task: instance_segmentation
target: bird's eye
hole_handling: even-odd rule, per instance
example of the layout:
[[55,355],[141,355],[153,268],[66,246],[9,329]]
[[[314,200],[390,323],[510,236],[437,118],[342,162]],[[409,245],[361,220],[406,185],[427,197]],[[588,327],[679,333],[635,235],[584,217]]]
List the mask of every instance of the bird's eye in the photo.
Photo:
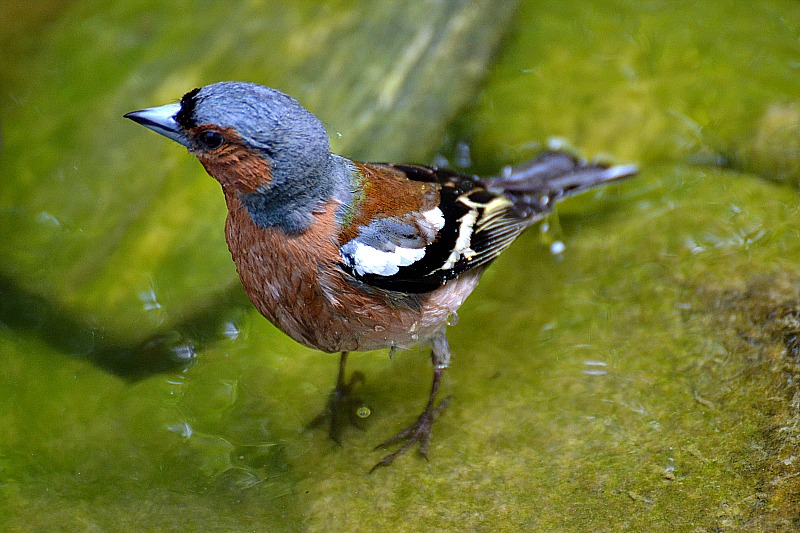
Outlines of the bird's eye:
[[215,150],[219,148],[224,144],[225,140],[222,134],[213,130],[207,130],[202,132],[201,132],[197,138],[199,144],[206,150]]

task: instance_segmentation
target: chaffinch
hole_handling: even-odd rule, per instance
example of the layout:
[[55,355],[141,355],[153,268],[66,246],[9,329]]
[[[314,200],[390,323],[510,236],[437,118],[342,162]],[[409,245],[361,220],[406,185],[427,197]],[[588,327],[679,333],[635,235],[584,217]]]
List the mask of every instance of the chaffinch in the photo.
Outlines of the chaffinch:
[[251,83],[221,82],[190,91],[177,103],[128,113],[124,116],[187,147],[222,187],[228,209],[226,239],[244,289],[261,314],[299,343],[326,352],[341,352],[338,380],[328,403],[331,437],[338,442],[342,426],[352,414],[352,387],[361,376],[345,381],[345,363],[349,351],[405,348],[422,343],[432,348],[433,380],[427,406],[411,426],[379,446],[401,445],[372,468],[386,466],[416,444],[421,455],[427,456],[432,424],[448,401],[436,402],[437,391],[451,356],[445,331],[449,319],[474,289],[483,271],[520,233],[550,212],[556,200],[635,174],[636,167],[591,164],[560,152],[547,152],[532,161],[487,179],[429,166],[361,163],[330,153],[327,133],[320,121],[294,99],[274,89]]

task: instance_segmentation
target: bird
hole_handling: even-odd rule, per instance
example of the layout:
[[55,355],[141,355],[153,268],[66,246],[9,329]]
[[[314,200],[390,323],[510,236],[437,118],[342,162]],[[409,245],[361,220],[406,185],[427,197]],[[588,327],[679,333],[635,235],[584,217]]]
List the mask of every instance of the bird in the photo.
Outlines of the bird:
[[125,117],[186,147],[221,186],[228,212],[225,227],[226,241],[245,292],[261,314],[296,342],[319,351],[341,354],[336,382],[321,416],[314,420],[330,419],[329,436],[339,444],[341,431],[353,420],[354,387],[365,378],[358,371],[346,380],[346,361],[350,352],[389,349],[389,354],[418,345],[430,348],[433,373],[427,405],[411,425],[377,446],[375,450],[396,447],[370,470],[388,466],[413,447],[427,460],[434,422],[448,405],[449,397],[438,401],[439,388],[451,356],[446,330],[454,314],[473,290],[487,267],[524,231],[549,214],[560,199],[637,174],[637,166],[589,162],[562,151],[546,151],[522,165],[505,167],[498,175],[483,178],[436,166],[359,162],[331,152],[328,133],[320,120],[292,97],[276,89],[249,82],[218,82],[188,91],[178,102],[126,113]]

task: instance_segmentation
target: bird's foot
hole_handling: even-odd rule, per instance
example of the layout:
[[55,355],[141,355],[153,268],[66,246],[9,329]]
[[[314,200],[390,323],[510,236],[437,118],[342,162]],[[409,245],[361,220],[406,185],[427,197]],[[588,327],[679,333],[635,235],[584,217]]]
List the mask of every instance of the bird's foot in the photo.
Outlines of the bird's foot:
[[386,456],[373,466],[370,473],[381,467],[389,466],[397,457],[405,453],[416,444],[419,446],[418,453],[427,460],[427,454],[432,433],[432,428],[433,424],[438,417],[446,408],[451,397],[447,397],[434,406],[432,402],[429,403],[425,410],[418,418],[415,423],[388,440],[377,446],[375,450],[385,448],[401,442],[401,446],[396,451]]
[[357,384],[365,382],[365,376],[360,372],[354,372],[346,383],[342,381],[338,382],[336,386],[330,393],[326,406],[322,412],[310,422],[309,427],[319,427],[329,420],[329,436],[336,444],[341,444],[341,434],[346,425],[352,425],[363,430],[362,421],[365,417],[362,413],[368,410],[360,399],[354,396],[353,391]]

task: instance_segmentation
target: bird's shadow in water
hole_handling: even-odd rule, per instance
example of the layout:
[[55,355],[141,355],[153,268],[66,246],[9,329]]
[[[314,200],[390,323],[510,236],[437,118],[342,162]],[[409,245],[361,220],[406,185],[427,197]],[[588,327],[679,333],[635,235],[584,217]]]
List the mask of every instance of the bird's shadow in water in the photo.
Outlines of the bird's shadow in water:
[[238,283],[226,288],[209,299],[214,304],[198,306],[198,310],[167,329],[157,330],[141,338],[125,339],[114,338],[100,325],[93,323],[91,317],[24,288],[7,277],[0,276],[0,326],[37,338],[63,354],[84,358],[101,368],[128,381],[136,381],[158,373],[174,371],[193,364],[195,351],[204,345],[219,340],[221,327],[230,317],[233,310],[250,304]]

